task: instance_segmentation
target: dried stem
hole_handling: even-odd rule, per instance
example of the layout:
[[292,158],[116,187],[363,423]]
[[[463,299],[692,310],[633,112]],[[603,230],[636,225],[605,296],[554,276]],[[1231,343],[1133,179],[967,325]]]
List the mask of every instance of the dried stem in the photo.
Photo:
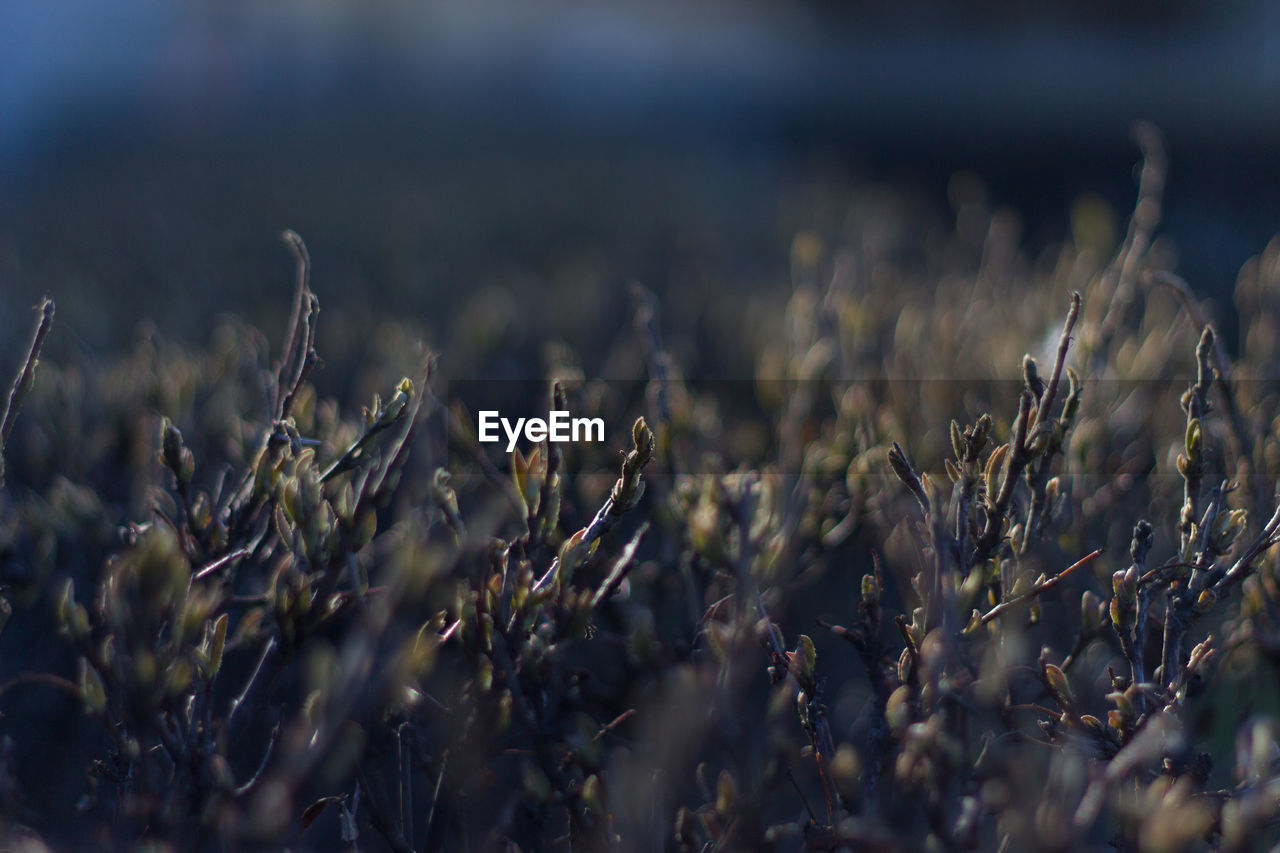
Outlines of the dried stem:
[[593,608],[597,608],[614,594],[620,586],[632,567],[634,558],[640,542],[649,527],[648,523],[644,521],[615,561],[603,584],[599,587],[592,601]]
[[293,230],[285,230],[281,236],[293,252],[296,260],[296,285],[289,323],[280,358],[274,371],[276,403],[273,420],[280,420],[287,417],[298,389],[315,362],[314,335],[314,317],[318,309],[318,303],[310,289],[310,257],[302,238]]
[[1009,610],[1034,598],[1058,585],[1077,571],[1091,563],[1105,552],[1100,548],[1087,555],[1058,574],[1041,583],[1034,586],[1026,592],[1001,602],[979,618],[979,624],[985,624],[998,617]]
[[1034,436],[1043,424],[1048,423],[1061,379],[1072,338],[1072,333],[1081,311],[1081,295],[1077,292],[1072,292],[1070,299],[1070,306],[1060,338],[1054,364],[1049,382],[1037,409],[1035,421],[1031,428],[1030,435]]
[[232,733],[234,720],[237,713],[243,706],[262,672],[266,661],[276,646],[276,640],[273,636],[265,645],[252,672],[240,693],[231,703],[226,719],[225,728],[228,738]]
[[15,377],[10,389],[0,421],[0,487],[4,482],[4,474],[5,470],[3,454],[12,431],[22,402],[34,383],[34,378],[39,356],[43,343],[51,328],[55,310],[55,302],[46,296],[37,307],[39,316],[22,366]]
[[[1196,327],[1214,331],[1212,354],[1217,384],[1226,409],[1228,426],[1236,445],[1235,450],[1238,457],[1254,462],[1255,439],[1245,423],[1238,404],[1231,361],[1221,337],[1201,308],[1190,287],[1184,279],[1168,271],[1152,270],[1144,275],[1145,281],[1169,287],[1173,292]],[[1265,479],[1259,476],[1253,476],[1253,510],[1261,512],[1267,498]]]
[[988,510],[984,527],[969,565],[980,565],[992,556],[1002,540],[1004,523],[1017,481],[1029,460],[1027,449],[1028,424],[1033,398],[1031,391],[1023,391],[1019,401],[1019,411],[1014,422],[1013,435],[1005,465],[1005,475],[997,495]]

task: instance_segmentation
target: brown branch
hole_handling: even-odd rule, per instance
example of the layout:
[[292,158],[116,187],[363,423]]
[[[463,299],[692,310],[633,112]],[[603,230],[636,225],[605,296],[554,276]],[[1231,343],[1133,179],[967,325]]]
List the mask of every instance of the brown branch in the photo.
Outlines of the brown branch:
[[[1216,381],[1226,408],[1228,425],[1237,445],[1236,451],[1240,457],[1253,462],[1254,439],[1244,422],[1235,397],[1233,373],[1230,359],[1222,339],[1215,331],[1212,350],[1213,366],[1216,372]],[[1214,327],[1201,309],[1190,287],[1184,279],[1168,271],[1154,270],[1145,273],[1144,278],[1147,282],[1162,285],[1170,288],[1195,326],[1202,329]],[[1265,485],[1262,477],[1250,477],[1254,482],[1253,497],[1255,510],[1261,512],[1266,500]]]
[[274,369],[275,387],[275,401],[274,418],[278,420],[288,411],[284,401],[289,396],[286,386],[286,376],[294,375],[303,368],[306,353],[300,353],[300,335],[304,334],[304,324],[311,307],[309,298],[310,257],[302,238],[293,230],[285,230],[281,236],[293,252],[296,260],[296,284],[289,322],[280,357]]
[[1036,432],[1047,420],[1055,399],[1072,338],[1072,334],[1081,309],[1081,295],[1077,292],[1072,292],[1070,299],[1070,306],[1060,338],[1057,353],[1049,382],[1037,410],[1035,421],[1028,434],[1034,439]]
[[1243,580],[1253,568],[1253,563],[1267,550],[1280,540],[1280,504],[1274,513],[1245,552],[1219,580],[1211,587],[1219,599],[1225,595],[1233,585]]
[[45,338],[50,331],[55,309],[55,305],[52,299],[45,297],[38,307],[39,315],[23,365],[15,377],[8,396],[3,413],[0,417],[0,486],[4,481],[4,463],[2,455],[15,423],[19,409],[24,398],[34,383],[34,377],[39,355]]
[[643,522],[640,527],[615,561],[605,581],[598,590],[592,600],[592,608],[597,608],[615,593],[629,572],[634,560],[635,553],[642,538],[648,529],[648,522]]
[[636,710],[633,708],[625,711],[600,729],[592,739],[590,743],[596,743],[605,735],[609,733],[635,714]]
[[1091,563],[1105,552],[1100,547],[1053,577],[1033,587],[1026,592],[1002,602],[980,617],[979,624],[986,624],[1014,607],[1026,602],[1055,587],[1077,571]]
[[927,517],[931,512],[928,498],[924,490],[922,482],[919,476],[915,471],[902,447],[895,441],[888,453],[888,461],[892,470],[904,484],[920,506],[923,514]]
[[[633,430],[634,449],[628,452],[624,459],[620,475],[607,498],[586,528],[581,529],[575,536],[578,540],[572,547],[579,553],[586,554],[588,548],[611,530],[619,518],[635,506],[644,490],[642,472],[654,454],[656,442],[652,432],[642,418],[636,421]],[[534,592],[543,589],[559,579],[561,558],[557,555],[546,572],[534,585]]]
[[1017,481],[1029,460],[1026,450],[1030,412],[1033,396],[1030,391],[1024,391],[1020,397],[1018,414],[1014,423],[1014,434],[1009,446],[1006,463],[1006,475],[987,516],[983,532],[977,544],[970,566],[981,564],[992,555],[1000,543],[1002,528]]
[[38,684],[53,687],[64,691],[79,699],[83,697],[83,693],[78,685],[60,676],[46,673],[24,673],[14,677],[0,686],[0,697],[13,688],[26,684]]
[[224,555],[214,560],[195,572],[194,579],[199,580],[204,578],[214,573],[235,561],[248,556],[251,554],[251,550],[247,548],[239,548]]

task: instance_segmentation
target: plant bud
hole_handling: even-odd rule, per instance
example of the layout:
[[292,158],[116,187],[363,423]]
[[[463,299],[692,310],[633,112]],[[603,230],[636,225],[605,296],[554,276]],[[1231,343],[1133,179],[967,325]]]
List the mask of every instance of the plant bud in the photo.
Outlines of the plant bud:
[[1187,457],[1198,466],[1200,460],[1203,436],[1200,420],[1193,417],[1188,423],[1185,435],[1184,444]]
[[898,680],[904,684],[908,683],[911,679],[912,671],[913,657],[909,649],[904,648],[900,655],[897,670]]
[[1130,553],[1131,559],[1135,565],[1143,565],[1153,543],[1153,529],[1150,523],[1145,520],[1140,520],[1134,528],[1132,536]]
[[601,784],[598,775],[592,774],[584,781],[580,794],[581,799],[588,812],[597,815],[603,815],[605,810],[602,800]]
[[881,593],[879,583],[874,574],[869,573],[863,576],[861,583],[861,590],[862,600],[869,605],[874,605],[878,603]]
[[1052,664],[1044,663],[1043,670],[1045,681],[1055,698],[1064,709],[1070,707],[1073,702],[1073,696],[1068,679],[1060,667]]
[[967,461],[976,462],[979,454],[984,448],[988,439],[993,422],[989,414],[984,413],[979,418],[973,428],[970,438],[970,451]]
[[895,736],[901,736],[910,722],[911,716],[910,702],[911,698],[911,690],[905,684],[895,689],[886,703],[885,714],[886,720]]
[[80,661],[80,690],[81,698],[90,713],[99,713],[106,709],[107,701],[105,687],[99,674],[83,657]]
[[1113,594],[1125,604],[1131,604],[1136,598],[1136,571],[1132,566],[1125,570],[1119,570],[1113,573],[1112,580]]
[[1111,701],[1116,705],[1116,710],[1127,719],[1132,719],[1135,713],[1135,709],[1133,704],[1126,692],[1116,691],[1106,695],[1106,698]]
[[1117,631],[1123,631],[1126,627],[1128,611],[1126,607],[1121,601],[1119,597],[1111,598],[1110,607],[1110,613],[1112,624]]
[[524,773],[524,789],[534,802],[540,803],[549,801],[552,795],[552,788],[550,782],[542,771],[530,762],[526,767]]
[[1202,615],[1211,610],[1217,600],[1217,596],[1212,589],[1203,589],[1198,597],[1195,606],[1196,612]]
[[1070,424],[1078,413],[1080,400],[1080,383],[1077,373],[1070,367],[1065,367],[1068,379],[1068,392],[1061,420],[1066,424]]
[[807,677],[811,677],[816,665],[816,649],[810,637],[801,633],[798,639],[798,644],[796,652],[796,659],[801,665],[803,674]]
[[1045,496],[1047,505],[1051,507],[1055,504],[1059,496],[1061,489],[1061,482],[1059,477],[1053,477],[1046,483]]
[[228,614],[222,613],[214,623],[209,654],[209,679],[211,680],[218,674],[224,653],[228,622]]
[[1033,456],[1042,456],[1049,447],[1052,432],[1052,428],[1047,421],[1041,424],[1027,442],[1027,450]]
[[1229,550],[1245,527],[1247,523],[1247,511],[1242,508],[1225,513],[1220,513],[1215,520],[1213,535],[1213,545],[1220,553]]
[[973,609],[968,623],[961,633],[967,636],[976,633],[982,625],[982,614],[978,609]]
[[1024,354],[1023,361],[1023,376],[1027,389],[1031,391],[1038,399],[1042,394],[1044,390],[1043,381],[1039,378],[1037,364],[1034,358],[1028,354]]
[[995,496],[998,490],[997,478],[1002,468],[1009,449],[1009,444],[1003,444],[995,449],[988,459],[984,474],[987,497],[989,504],[994,505]]
[[722,770],[717,779],[715,810],[721,817],[728,818],[731,814],[738,795],[738,789],[735,780],[728,770]]
[[181,433],[167,417],[162,420],[162,455],[164,463],[174,474],[180,484],[184,486],[189,483],[194,472],[194,459],[191,453],[184,445]]
[[1101,626],[1100,624],[1101,614],[1099,607],[1101,600],[1097,594],[1091,591],[1085,591],[1081,597],[1081,624],[1086,634],[1092,634],[1097,632]]
[[830,766],[832,777],[842,795],[847,796],[855,791],[855,785],[861,770],[861,761],[855,748],[850,743],[843,743],[838,748]]
[[640,449],[645,447],[653,442],[653,435],[644,418],[642,417],[636,420],[633,425],[633,443],[636,448]]
[[887,457],[891,468],[895,474],[901,480],[905,483],[909,483],[914,479],[911,471],[906,461],[905,454],[901,447],[895,442],[892,448],[888,453]]

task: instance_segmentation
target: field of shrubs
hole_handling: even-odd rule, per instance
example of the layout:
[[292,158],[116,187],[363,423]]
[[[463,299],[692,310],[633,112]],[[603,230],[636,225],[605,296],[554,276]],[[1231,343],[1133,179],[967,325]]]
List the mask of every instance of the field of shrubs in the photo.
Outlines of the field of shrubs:
[[[223,317],[204,341],[174,341],[143,325],[126,353],[39,357],[64,330],[50,299],[34,310],[32,339],[5,346],[0,503],[0,823],[5,849],[598,851],[1254,850],[1280,842],[1280,577],[1274,547],[1280,540],[1280,241],[1242,268],[1231,306],[1211,303],[1180,277],[1159,228],[1166,162],[1158,135],[1144,128],[1132,212],[1081,206],[1066,244],[1029,255],[1012,215],[956,190],[948,228],[928,228],[882,197],[853,200],[840,226],[795,234],[789,283],[739,306],[706,293],[619,286],[609,321],[549,304],[570,332],[541,340],[526,327],[518,355],[506,336],[523,309],[481,292],[453,319],[446,347],[429,347],[411,319],[387,317],[365,330],[328,315],[301,236],[285,232],[297,279],[263,283],[291,307],[284,329]],[[481,406],[522,418],[556,410],[604,420],[604,442],[480,443],[476,415]],[[690,364],[723,366],[713,378]]]

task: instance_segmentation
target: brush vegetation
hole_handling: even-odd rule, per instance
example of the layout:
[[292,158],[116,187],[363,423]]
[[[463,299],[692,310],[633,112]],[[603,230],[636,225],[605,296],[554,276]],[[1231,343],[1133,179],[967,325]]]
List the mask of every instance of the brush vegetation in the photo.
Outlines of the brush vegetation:
[[[1146,129],[1139,198],[1118,249],[1082,210],[1071,245],[1031,261],[1007,215],[961,199],[954,230],[923,246],[908,223],[877,210],[836,244],[809,232],[796,237],[786,309],[736,342],[744,382],[689,382],[659,299],[637,286],[602,381],[563,344],[549,347],[537,393],[510,408],[603,418],[604,444],[519,446],[508,455],[477,441],[474,412],[449,392],[448,359],[419,348],[406,325],[383,326],[365,364],[323,364],[324,332],[303,241],[287,233],[298,264],[289,324],[274,342],[241,321],[222,321],[206,348],[190,349],[145,332],[132,352],[107,361],[37,359],[56,326],[46,302],[3,409],[0,556],[6,624],[0,637],[0,828],[12,849],[601,851],[1248,850],[1280,841],[1280,591],[1277,474],[1280,469],[1280,243],[1244,268],[1234,295],[1241,320],[1237,359],[1228,356],[1218,311],[1168,270],[1169,253],[1156,236],[1165,166],[1158,137]],[[483,304],[458,320],[484,326]],[[346,377],[322,394],[321,375]]]

